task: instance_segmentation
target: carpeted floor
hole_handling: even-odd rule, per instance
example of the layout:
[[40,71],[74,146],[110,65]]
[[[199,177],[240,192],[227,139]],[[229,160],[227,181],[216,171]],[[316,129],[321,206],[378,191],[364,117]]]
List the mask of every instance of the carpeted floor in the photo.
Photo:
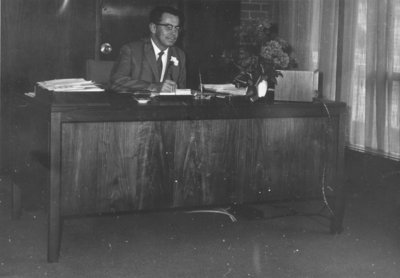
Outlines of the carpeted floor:
[[334,236],[329,234],[328,222],[325,218],[303,216],[275,217],[288,213],[290,208],[300,212],[318,212],[323,202],[264,204],[256,207],[264,211],[266,219],[254,220],[239,218],[237,222],[232,222],[229,217],[219,214],[193,214],[182,212],[167,212],[72,219],[66,220],[64,224],[60,262],[51,264],[46,263],[46,213],[42,208],[24,210],[21,220],[10,220],[8,178],[3,178],[0,183],[0,277],[109,277],[166,278],[267,277],[400,277],[400,179],[399,164],[391,162],[390,167],[379,161],[355,154],[347,155],[348,183],[348,196],[343,234]]

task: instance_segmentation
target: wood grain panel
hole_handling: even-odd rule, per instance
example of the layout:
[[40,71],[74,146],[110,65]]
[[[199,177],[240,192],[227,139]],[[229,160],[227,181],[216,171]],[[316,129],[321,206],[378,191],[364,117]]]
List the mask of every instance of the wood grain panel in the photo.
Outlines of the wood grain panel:
[[4,70],[3,84],[7,94],[23,93],[32,89],[35,82],[55,78],[84,76],[85,60],[94,57],[95,23],[95,6],[96,0],[83,1],[71,0],[64,11],[60,12],[62,1],[46,0],[25,1],[21,0],[14,0],[10,1],[2,1],[2,31],[3,41],[2,66]]
[[[20,0],[6,0],[1,2],[1,30],[2,42],[1,65],[2,69],[1,84],[2,135],[1,146],[3,150],[0,162],[4,168],[12,167],[11,163],[13,154],[9,151],[15,143],[11,140],[12,124],[17,113],[16,108],[19,104],[12,101],[16,96],[33,90],[34,84],[38,81],[47,80],[56,78],[83,77],[85,72],[85,60],[94,57],[95,27],[95,12],[96,0],[71,0],[64,11],[60,13],[60,8],[63,2],[62,0],[36,0],[32,1]],[[25,145],[19,145],[15,148],[25,148]]]
[[[323,169],[333,169],[336,162],[335,156],[337,139],[329,134],[329,128],[338,128],[334,120],[332,125],[327,118],[279,118],[277,119],[260,119],[142,122],[74,123],[64,123],[62,129],[63,138],[62,147],[62,210],[64,214],[71,214],[184,207],[263,201],[275,199],[302,198],[320,196]],[[327,184],[333,188],[333,170],[329,170],[326,174]]]
[[[334,137],[327,137],[325,130],[329,127],[326,119],[299,118],[295,119],[284,118],[282,119],[272,119],[256,121],[247,126],[247,145],[243,141],[239,148],[242,148],[241,155],[245,158],[238,160],[244,164],[238,167],[240,172],[239,176],[243,202],[262,201],[273,199],[305,198],[320,195],[323,169],[335,168],[335,152]],[[332,181],[332,173],[327,173],[327,180]]]

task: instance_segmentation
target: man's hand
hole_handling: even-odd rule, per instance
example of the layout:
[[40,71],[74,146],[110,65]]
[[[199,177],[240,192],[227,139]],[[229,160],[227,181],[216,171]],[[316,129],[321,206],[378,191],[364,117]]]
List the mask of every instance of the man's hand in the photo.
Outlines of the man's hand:
[[177,86],[176,82],[172,81],[173,80],[166,79],[163,83],[161,87],[161,88],[160,92],[167,93],[175,93]]

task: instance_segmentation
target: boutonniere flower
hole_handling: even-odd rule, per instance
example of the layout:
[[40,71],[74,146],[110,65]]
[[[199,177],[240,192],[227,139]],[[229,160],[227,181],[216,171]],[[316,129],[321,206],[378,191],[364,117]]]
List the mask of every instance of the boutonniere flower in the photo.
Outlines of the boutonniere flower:
[[178,66],[179,65],[179,61],[176,57],[172,56],[171,55],[170,61],[174,66]]

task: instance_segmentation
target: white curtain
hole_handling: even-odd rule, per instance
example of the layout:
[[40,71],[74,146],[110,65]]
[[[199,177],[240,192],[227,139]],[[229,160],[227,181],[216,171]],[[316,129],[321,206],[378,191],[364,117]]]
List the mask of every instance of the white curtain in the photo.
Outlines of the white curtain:
[[[399,114],[400,100],[400,0],[279,0],[280,35],[291,42],[299,59],[301,69],[318,69],[324,73],[324,86],[323,95],[325,99],[334,100],[338,98],[346,102],[349,108],[347,138],[347,144],[350,148],[377,153],[384,156],[400,159],[400,118]],[[343,29],[343,40],[338,40],[339,26],[339,4],[343,6],[344,18]],[[337,50],[338,44],[342,51],[342,57],[337,65]],[[340,76],[336,76],[336,68],[340,66]],[[340,88],[336,88],[338,79]]]
[[400,159],[400,118],[399,114],[400,68],[400,0],[345,0],[344,5],[345,14],[344,37],[342,82],[341,91],[341,99],[349,105],[350,109],[349,118],[348,145],[353,148],[376,153],[393,158]]
[[335,99],[336,83],[336,62],[337,44],[338,10],[339,0],[278,0],[279,10],[279,24],[280,36],[290,42],[294,49],[294,53],[299,62],[299,70],[320,70],[323,74],[323,94],[325,99]]

